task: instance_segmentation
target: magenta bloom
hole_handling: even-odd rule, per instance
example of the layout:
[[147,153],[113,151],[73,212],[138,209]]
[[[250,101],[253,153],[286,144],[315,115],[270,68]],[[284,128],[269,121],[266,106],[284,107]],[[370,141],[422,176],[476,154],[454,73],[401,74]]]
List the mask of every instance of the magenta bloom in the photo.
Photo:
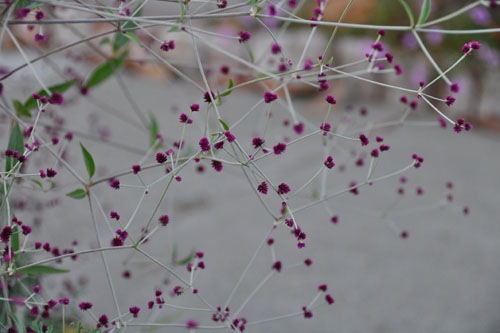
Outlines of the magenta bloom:
[[239,42],[242,43],[247,42],[251,37],[251,33],[247,31],[240,31],[238,35],[239,37]]
[[265,103],[270,103],[278,98],[278,95],[274,93],[267,91],[264,94],[264,99]]
[[279,155],[283,153],[286,149],[286,144],[284,143],[279,143],[273,147],[273,150],[276,155]]
[[204,137],[200,139],[199,144],[200,147],[202,151],[206,152],[210,150],[210,143],[208,139],[209,138]]

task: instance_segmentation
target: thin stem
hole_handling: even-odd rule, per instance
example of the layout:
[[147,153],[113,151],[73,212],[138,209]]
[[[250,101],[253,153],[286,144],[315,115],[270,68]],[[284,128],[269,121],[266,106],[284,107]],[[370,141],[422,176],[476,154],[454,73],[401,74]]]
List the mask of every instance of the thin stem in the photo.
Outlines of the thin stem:
[[247,264],[245,268],[240,275],[240,276],[237,282],[231,291],[223,307],[221,308],[227,308],[235,294],[243,280],[246,277],[249,270],[256,258],[261,249],[266,242],[270,235],[274,229],[274,225],[273,225],[263,238],[257,247],[248,263]]
[[[108,284],[110,288],[117,313],[120,318],[121,312],[115,289],[107,261],[104,252],[99,251],[103,265],[105,269],[106,279],[107,277]],[[102,247],[102,244],[99,235],[100,234],[98,230],[97,222],[95,218],[91,197],[89,195],[88,200],[90,214],[93,224],[97,242],[99,247]]]

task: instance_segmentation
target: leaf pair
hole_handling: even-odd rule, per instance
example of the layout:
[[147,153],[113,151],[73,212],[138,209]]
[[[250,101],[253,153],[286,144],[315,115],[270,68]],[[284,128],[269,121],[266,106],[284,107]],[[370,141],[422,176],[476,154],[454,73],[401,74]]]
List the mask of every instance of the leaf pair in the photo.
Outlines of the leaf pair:
[[[81,142],[80,145],[84,161],[87,171],[90,180],[94,176],[95,172],[95,164],[94,160],[92,156],[89,152],[83,145]],[[86,190],[82,188],[78,188],[66,194],[67,196],[72,198],[75,199],[80,199],[84,198],[87,194]]]
[[[416,25],[420,25],[426,22],[430,14],[431,10],[431,0],[423,0],[418,20]],[[413,15],[411,8],[405,0],[399,0],[402,5],[404,8],[409,18],[412,28],[415,24],[415,23]]]

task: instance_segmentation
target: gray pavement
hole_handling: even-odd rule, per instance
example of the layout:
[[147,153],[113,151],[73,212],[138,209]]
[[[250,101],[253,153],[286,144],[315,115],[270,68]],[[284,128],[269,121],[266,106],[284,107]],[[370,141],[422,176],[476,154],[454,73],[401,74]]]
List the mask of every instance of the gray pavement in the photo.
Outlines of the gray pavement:
[[[308,236],[305,249],[298,250],[293,239],[282,225],[276,230],[276,257],[287,267],[310,257],[314,262],[313,266],[285,269],[271,278],[241,312],[250,322],[299,311],[312,300],[320,283],[327,283],[336,304],[315,309],[313,320],[299,317],[247,327],[246,332],[266,332],[419,333],[424,332],[455,333],[482,332],[500,332],[500,210],[499,135],[479,130],[458,134],[436,127],[400,126],[373,132],[383,136],[392,149],[381,158],[376,170],[378,177],[411,163],[411,154],[416,152],[426,158],[422,168],[407,171],[406,195],[383,220],[379,215],[397,199],[398,177],[361,188],[359,196],[347,195],[329,200],[326,206],[341,218],[336,226],[329,222],[330,215],[322,204],[298,213],[296,219]],[[206,173],[196,174],[192,165],[182,172],[183,182],[173,184],[159,210],[171,215],[171,225],[157,233],[145,247],[146,251],[167,265],[174,245],[184,254],[193,248],[205,252],[206,269],[199,274],[195,283],[202,297],[213,306],[222,305],[260,242],[273,222],[260,203],[239,168],[225,165],[222,174],[215,173],[206,162]],[[177,282],[160,267],[131,250],[106,252],[121,311],[125,313],[130,305],[142,307],[138,322],[167,321],[184,323],[187,318],[197,319],[202,325],[212,325],[210,312],[167,309],[153,313],[146,309],[147,300],[153,299],[155,288],[161,288],[167,293]],[[172,106],[184,111],[191,102],[200,101],[200,93],[178,80],[163,83],[146,81],[137,77],[126,77],[136,102],[145,114],[154,113],[165,138],[179,138],[178,113]],[[64,198],[59,205],[44,214],[39,237],[67,247],[74,238],[79,240],[79,250],[98,246],[87,202]],[[112,318],[116,313],[100,256],[96,254],[63,264],[73,272],[44,282],[47,294],[57,294],[62,280],[76,284],[85,276],[86,284],[79,287],[79,299],[93,302],[95,314],[107,313]],[[148,132],[138,126],[133,126],[86,101],[61,110],[67,115],[67,128],[92,134],[106,128],[111,132],[110,140],[141,150],[147,147]],[[287,181],[294,190],[316,171],[323,160],[321,137],[315,137],[289,147],[283,158],[263,160],[259,165],[274,182]],[[126,169],[141,159],[141,155],[77,136],[67,159],[82,176],[85,171],[76,142],[82,141],[95,157],[98,178]],[[116,192],[104,183],[94,189],[105,211],[118,209],[124,223],[132,214],[141,194],[141,190],[125,187]],[[270,250],[264,246],[234,297],[231,307],[235,311],[267,274],[272,263]],[[364,174],[352,166],[351,145],[340,144],[334,151],[337,170],[343,163],[348,167],[344,173],[335,170],[327,181],[327,191],[344,189],[352,178],[359,179]],[[220,106],[223,118],[231,125],[261,97],[260,93],[237,91]],[[134,115],[116,85],[108,84],[92,93],[92,98],[104,102],[133,119]],[[137,238],[166,183],[150,190],[130,228],[131,237]],[[262,128],[262,109],[249,116],[246,125],[233,130],[247,148],[256,128]],[[401,112],[395,102],[369,106],[369,119],[379,122]],[[297,111],[312,124],[319,125],[321,116],[309,110],[319,104],[313,99],[301,99],[296,102]],[[204,114],[200,111],[186,140],[195,142],[202,134]],[[455,183],[453,203],[429,210],[424,209],[445,199],[447,180]],[[176,299],[166,295],[166,301],[181,306],[204,307],[190,294]],[[98,234],[106,246],[113,236],[103,218],[98,217]],[[61,171],[59,193],[66,193],[77,185],[66,172]],[[291,202],[297,208],[310,201],[310,196],[318,187],[314,184]],[[292,129],[279,130],[271,129],[269,146],[285,134],[295,139]],[[141,185],[135,176],[120,177],[123,185]],[[434,121],[433,115],[420,111],[413,121]],[[272,125],[280,124],[284,110],[275,110]],[[148,172],[144,177],[146,182],[161,176],[162,172]],[[158,328],[157,332],[185,332],[184,328]],[[275,213],[279,207],[279,200],[270,198],[269,203]],[[340,119],[343,107],[341,102],[333,118],[334,122]],[[124,280],[120,273],[129,268],[133,278]],[[401,230],[409,231],[408,240],[398,237]],[[461,214],[464,205],[471,207],[468,217]],[[181,266],[178,273],[188,280],[188,272]],[[419,185],[426,193],[421,197],[414,194]],[[98,118],[93,124],[89,120],[89,113]],[[139,328],[130,327],[127,332],[140,332]],[[353,101],[355,111],[362,105]],[[166,277],[172,282],[165,287]]]

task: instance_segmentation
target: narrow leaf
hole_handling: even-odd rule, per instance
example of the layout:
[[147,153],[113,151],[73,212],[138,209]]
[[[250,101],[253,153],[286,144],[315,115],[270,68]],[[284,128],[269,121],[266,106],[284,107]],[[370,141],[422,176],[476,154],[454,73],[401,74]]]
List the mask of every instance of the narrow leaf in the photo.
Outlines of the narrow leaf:
[[422,24],[426,22],[430,14],[431,10],[431,0],[423,0],[421,9],[420,14],[418,19],[417,24],[418,25]]
[[42,182],[36,179],[31,179],[31,182],[37,185],[40,189],[40,190],[44,190],[44,188]]
[[[73,86],[76,82],[75,80],[70,80],[65,82],[61,83],[48,87],[48,88],[52,93],[56,92],[61,93],[63,93]],[[29,111],[34,109],[37,108],[37,100],[32,97],[31,97],[26,100],[24,104],[24,108]],[[44,89],[41,90],[36,93],[41,97],[44,96],[49,97],[47,93]]]
[[234,83],[232,79],[233,78],[230,78],[228,83],[228,87],[225,92],[222,93],[221,96],[228,96],[232,91],[233,86],[234,88]]
[[16,224],[13,228],[13,231],[11,239],[11,243],[12,249],[14,253],[18,251],[19,251],[19,230],[17,225]]
[[23,274],[36,275],[53,274],[57,274],[69,272],[69,270],[65,269],[61,269],[50,266],[44,265],[34,265],[36,266],[32,266],[24,268],[17,269],[16,272],[22,272]]
[[[20,157],[24,152],[24,144],[23,135],[17,122],[15,122],[10,135],[8,145],[8,149],[18,153]],[[6,158],[6,164],[5,171],[7,172],[11,171],[14,166],[17,162],[17,159],[10,156]]]
[[174,243],[172,251],[171,260],[171,262],[175,264],[177,261],[177,256],[178,254],[177,249],[177,245],[178,244]]
[[415,22],[414,19],[413,13],[410,6],[408,4],[405,0],[399,0],[399,1],[404,8],[410,21],[410,25],[413,27]]
[[25,107],[23,103],[18,100],[14,99],[13,102],[13,106],[16,111],[16,115],[20,117],[22,116],[27,117],[31,117],[31,112]]
[[90,178],[92,178],[95,172],[95,165],[94,160],[92,156],[88,151],[83,145],[81,142],[80,144],[85,164],[89,177]]
[[106,38],[101,39],[100,43],[99,41],[99,46],[104,46],[102,45],[110,44],[111,42],[110,38],[108,37],[104,37]]
[[[129,42],[130,38],[135,40],[135,38],[129,36],[134,35],[138,41],[138,38],[136,34],[132,31],[127,31],[127,29],[131,29],[137,26],[137,25],[134,21],[130,20],[126,21],[121,27],[122,32],[116,32],[115,37],[113,45],[113,51],[116,52]],[[140,17],[142,14],[142,10],[134,10],[133,12],[133,16],[131,17]]]
[[98,66],[90,75],[86,82],[85,86],[88,88],[92,88],[104,82],[112,76],[123,64],[125,60],[126,52],[124,52],[120,57],[109,60]]
[[127,38],[134,41],[140,46],[142,45],[142,42],[136,33],[132,31],[130,31],[125,34],[125,35]]
[[19,0],[16,2],[15,9],[17,9],[25,7],[31,8],[35,6],[37,4],[30,0]]
[[221,119],[219,119],[220,124],[221,124],[224,129],[224,130],[228,131],[229,130],[229,126]]
[[151,120],[149,128],[150,136],[150,147],[153,146],[157,139],[158,133],[159,133],[159,129],[157,121],[153,114],[152,116],[151,114]]
[[84,198],[87,194],[85,190],[81,188],[80,188],[66,194],[66,196],[70,197],[74,199],[80,199]]
[[195,252],[194,250],[191,250],[190,254],[188,255],[184,258],[178,261],[176,264],[181,266],[185,265],[191,261],[194,258]]

